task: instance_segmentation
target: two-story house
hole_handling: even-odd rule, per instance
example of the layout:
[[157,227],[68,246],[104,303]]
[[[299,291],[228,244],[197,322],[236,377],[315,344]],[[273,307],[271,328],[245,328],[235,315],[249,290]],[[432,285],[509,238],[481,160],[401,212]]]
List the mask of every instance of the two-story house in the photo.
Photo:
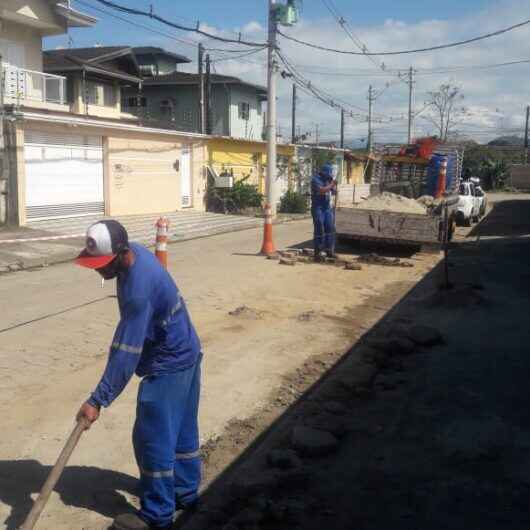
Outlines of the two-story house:
[[[177,64],[184,62],[183,57],[156,48],[157,54],[148,55],[145,48],[133,48],[142,64],[142,74],[144,79],[139,92],[134,86],[124,90],[123,109],[135,114],[145,123],[191,132],[200,132],[200,75],[177,71]],[[265,88],[234,77],[216,74],[211,74],[210,79],[210,88],[206,87],[206,92],[210,97],[206,104],[208,111],[208,131],[211,135],[252,140],[262,140],[264,117],[262,110],[262,105],[267,93]],[[161,68],[161,62],[165,68]]]
[[[42,37],[66,33],[69,27],[91,27],[97,20],[71,8],[66,1],[40,0],[1,0],[0,5],[0,118],[3,122],[4,156],[0,145],[0,214],[7,209],[8,222],[21,225],[34,220],[95,214],[111,215],[145,213],[159,214],[185,208],[204,209],[205,174],[204,165],[206,150],[204,136],[165,128],[142,126],[136,116],[121,108],[124,87],[137,87],[141,80],[143,67],[129,46],[42,51]],[[159,73],[168,72],[161,61]]]

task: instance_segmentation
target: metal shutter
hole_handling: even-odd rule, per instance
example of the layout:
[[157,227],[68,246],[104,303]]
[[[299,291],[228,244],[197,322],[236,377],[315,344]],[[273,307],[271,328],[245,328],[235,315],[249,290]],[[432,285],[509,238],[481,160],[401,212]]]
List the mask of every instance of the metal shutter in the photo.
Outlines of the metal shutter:
[[26,216],[28,220],[68,217],[104,213],[103,164],[102,138],[94,136],[52,134],[34,131],[26,131],[25,140],[26,196]]

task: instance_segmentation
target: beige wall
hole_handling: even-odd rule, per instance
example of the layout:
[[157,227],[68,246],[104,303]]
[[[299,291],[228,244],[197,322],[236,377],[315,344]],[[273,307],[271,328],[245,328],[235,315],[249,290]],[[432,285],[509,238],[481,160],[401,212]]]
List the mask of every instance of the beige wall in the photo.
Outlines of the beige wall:
[[180,174],[175,168],[175,162],[179,159],[181,147],[185,145],[192,147],[192,157],[191,157],[193,209],[204,210],[203,198],[205,187],[205,181],[203,173],[204,159],[204,149],[203,142],[184,138],[165,138],[160,135],[150,135],[134,133],[114,133],[108,137],[108,156],[106,172],[108,183],[108,215],[118,215],[172,212],[181,209],[180,184]]
[[115,83],[116,97],[116,103],[113,107],[94,105],[85,105],[83,101],[83,83],[81,75],[72,78],[73,88],[73,100],[71,106],[71,110],[73,113],[104,118],[112,118],[119,119],[123,117],[121,110],[121,90],[119,84]]
[[44,35],[60,34],[65,32],[65,21],[54,12],[50,3],[46,0],[2,0],[0,4],[0,17],[4,20],[14,20],[26,26],[30,26]]
[[70,134],[96,136],[103,136],[103,146],[105,210],[106,215],[155,214],[167,213],[181,209],[180,186],[180,176],[173,165],[179,159],[181,146],[186,145],[191,148],[192,192],[192,210],[205,211],[204,196],[206,189],[205,165],[206,157],[206,148],[204,140],[197,138],[191,138],[154,133],[120,131],[96,127],[68,127],[64,125],[44,124],[37,122],[25,122],[17,134],[19,208],[20,224],[25,224],[25,170],[23,146],[24,142],[24,131],[29,129],[64,135]]
[[31,70],[42,72],[42,39],[39,33],[33,28],[9,21],[3,20],[0,31],[0,38],[23,45],[25,50],[25,68]]

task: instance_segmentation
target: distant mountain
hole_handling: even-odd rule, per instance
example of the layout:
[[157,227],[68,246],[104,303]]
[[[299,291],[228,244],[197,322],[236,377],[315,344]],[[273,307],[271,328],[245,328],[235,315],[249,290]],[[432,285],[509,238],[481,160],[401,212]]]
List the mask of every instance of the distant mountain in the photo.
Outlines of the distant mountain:
[[489,146],[524,146],[524,139],[521,137],[513,135],[509,136],[502,136],[497,138],[493,140],[488,143]]

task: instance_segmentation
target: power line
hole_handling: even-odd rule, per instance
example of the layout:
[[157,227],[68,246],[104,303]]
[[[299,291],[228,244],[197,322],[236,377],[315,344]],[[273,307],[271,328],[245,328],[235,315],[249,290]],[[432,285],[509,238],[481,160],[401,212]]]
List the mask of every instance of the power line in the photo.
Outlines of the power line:
[[[446,44],[423,48],[395,51],[370,52],[366,51],[358,52],[346,50],[342,50],[330,48],[304,41],[288,35],[279,30],[278,33],[286,39],[297,43],[306,46],[323,51],[348,55],[369,56],[380,56],[399,55],[417,53],[440,50],[464,45],[483,40],[509,32],[524,26],[530,24],[530,19],[500,30],[476,37],[464,40]],[[103,2],[104,0],[96,0]]]
[[197,43],[179,38],[175,36],[139,23],[135,22],[119,16],[97,7],[83,0],[75,0],[73,1],[79,4],[88,7],[96,11],[139,28],[144,29],[153,33],[181,43],[190,46],[197,47]]
[[249,46],[265,47],[268,43],[260,42],[262,43],[242,40],[240,33],[238,39],[233,39],[217,36],[200,29],[200,23],[198,22],[195,28],[189,26],[185,26],[168,20],[154,13],[152,6],[150,11],[148,12],[123,6],[107,0],[94,0],[106,6],[119,11],[130,14],[148,17],[168,26],[184,31],[196,33],[211,39],[223,42],[234,43]]
[[[332,77],[370,78],[377,77],[392,77],[397,73],[402,72],[399,70],[386,70],[386,72],[364,69],[364,73],[353,73],[354,69],[330,70],[332,69],[318,70],[314,70],[312,66],[308,65],[297,65],[298,69],[310,74]],[[415,69],[416,75],[422,76],[429,75],[444,75],[454,73],[476,70],[485,70],[508,66],[530,63],[530,59],[517,60],[494,64],[474,65],[461,65],[449,67],[441,67],[429,69]],[[347,73],[345,70],[351,70]]]
[[[195,49],[199,43],[179,38],[175,36],[153,28],[149,26],[133,21],[92,5],[83,0],[73,0],[77,3],[105,15],[121,21],[135,27],[141,28],[150,32],[164,37],[194,48]],[[203,48],[210,52],[236,52],[241,53],[246,49],[229,49],[207,48]],[[256,64],[264,64],[262,63],[247,61],[241,61]],[[266,48],[259,48],[257,52],[261,51]],[[246,52],[239,57],[243,57],[247,55]],[[216,62],[218,59],[214,59]],[[253,49],[252,53],[254,53]]]
[[[324,5],[335,19],[339,25],[357,47],[363,51],[368,51],[367,47],[347,26],[348,23],[345,18],[341,15],[336,7],[331,0],[321,0]],[[371,56],[373,55],[367,55],[367,58],[374,64],[383,71],[385,71],[386,67],[383,62],[380,63]]]
[[240,55],[232,56],[222,56],[219,58],[214,59],[210,62],[215,63],[216,63],[224,61],[229,61],[238,60],[244,57],[259,53],[265,50],[267,48],[260,48],[260,49],[248,51]]

